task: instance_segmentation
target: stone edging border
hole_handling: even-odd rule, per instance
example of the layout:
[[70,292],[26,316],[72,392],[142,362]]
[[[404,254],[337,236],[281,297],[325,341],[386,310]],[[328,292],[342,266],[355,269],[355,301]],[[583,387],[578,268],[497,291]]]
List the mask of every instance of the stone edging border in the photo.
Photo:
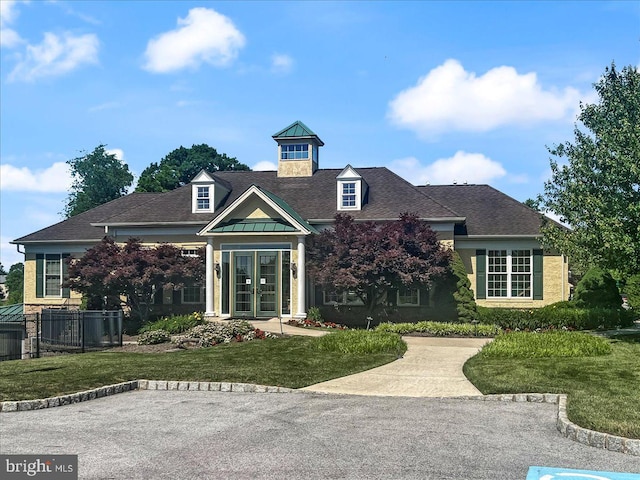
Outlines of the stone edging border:
[[[134,380],[67,395],[34,400],[0,402],[0,413],[35,410],[62,406],[86,401],[135,390],[215,391],[228,392],[259,393],[317,393],[283,387],[227,382],[196,382],[174,381]],[[546,403],[558,404],[556,427],[563,436],[571,440],[593,447],[636,456],[640,456],[640,439],[631,439],[590,430],[579,426],[568,420],[566,412],[567,395],[562,394],[506,394],[475,396],[449,397],[444,398],[484,401]]]
[[472,400],[514,402],[548,403],[557,404],[558,408],[556,426],[559,432],[565,437],[571,440],[593,447],[636,456],[640,456],[640,439],[632,439],[599,432],[581,427],[570,421],[567,416],[566,409],[567,395],[563,394],[499,394],[495,395],[457,397]]

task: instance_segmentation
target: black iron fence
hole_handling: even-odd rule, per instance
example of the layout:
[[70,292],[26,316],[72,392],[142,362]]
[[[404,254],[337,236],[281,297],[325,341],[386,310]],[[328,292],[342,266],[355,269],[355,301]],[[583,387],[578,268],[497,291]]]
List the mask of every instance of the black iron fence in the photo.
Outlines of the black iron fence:
[[34,357],[39,357],[46,353],[55,352],[82,352],[122,345],[122,311],[86,311],[64,310],[43,310],[41,314],[21,315],[11,315],[11,318],[0,318],[0,361],[5,360]]

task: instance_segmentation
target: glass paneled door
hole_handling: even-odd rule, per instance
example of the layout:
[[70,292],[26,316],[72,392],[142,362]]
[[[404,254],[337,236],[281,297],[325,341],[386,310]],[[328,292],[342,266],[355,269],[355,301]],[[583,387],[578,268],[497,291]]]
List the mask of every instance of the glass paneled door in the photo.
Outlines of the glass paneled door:
[[234,256],[234,290],[233,315],[249,317],[273,317],[278,315],[278,301],[279,297],[278,276],[279,256],[277,252],[236,252]]
[[256,286],[257,292],[257,317],[273,317],[277,315],[277,311],[278,293],[277,288],[278,254],[275,252],[258,252],[257,268],[258,268],[257,276],[258,282]]

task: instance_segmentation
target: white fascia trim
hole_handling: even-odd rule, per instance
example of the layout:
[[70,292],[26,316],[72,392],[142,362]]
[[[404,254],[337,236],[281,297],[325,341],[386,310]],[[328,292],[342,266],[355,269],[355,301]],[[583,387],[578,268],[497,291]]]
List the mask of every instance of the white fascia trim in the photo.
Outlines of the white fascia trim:
[[[200,236],[210,236],[214,234],[206,233],[224,220],[223,219],[245,201],[251,194],[255,194],[293,225],[304,235],[309,235],[311,232],[304,227],[261,191],[257,186],[253,185],[241,195],[230,205],[226,208],[201,230],[195,235]],[[295,232],[287,232],[291,234]],[[226,234],[218,234],[222,236]]]
[[519,239],[528,239],[526,240],[534,239],[538,239],[543,238],[541,234],[537,235],[456,235],[455,238],[464,240],[465,239],[478,239],[495,240],[506,239],[510,240]]
[[[460,223],[465,221],[467,217],[441,217],[439,218],[419,218],[420,221],[431,223]],[[373,222],[398,221],[399,217],[393,218],[376,218],[354,219],[354,222],[359,223],[368,222],[372,221]],[[329,223],[334,223],[336,218],[330,218],[328,219],[312,219],[306,220],[310,223],[320,223],[324,224]],[[461,236],[461,238],[469,238],[466,236]],[[491,238],[496,238],[494,237],[488,237]]]
[[71,240],[48,240],[26,241],[18,242],[14,241],[10,241],[9,244],[20,245],[28,245],[51,244],[79,244],[99,242],[102,241],[102,237],[97,239],[83,239],[77,240],[79,239]]
[[186,226],[199,225],[203,225],[206,223],[203,221],[185,221],[183,222],[130,222],[108,223],[90,223],[91,226],[98,227],[106,226],[109,227],[128,227],[151,226]]

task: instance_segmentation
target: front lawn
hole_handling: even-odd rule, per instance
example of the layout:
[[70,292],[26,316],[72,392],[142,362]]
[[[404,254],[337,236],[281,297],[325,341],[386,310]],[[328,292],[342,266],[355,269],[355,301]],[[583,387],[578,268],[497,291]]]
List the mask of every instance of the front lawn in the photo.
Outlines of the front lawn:
[[219,345],[215,347],[163,353],[140,353],[108,352],[76,354],[28,360],[20,360],[0,362],[0,401],[34,399],[72,393],[110,384],[137,379],[165,380],[241,382],[297,388],[370,369],[395,360],[399,356],[397,351],[382,353],[345,353],[321,349],[318,345],[320,338],[292,337]]
[[[484,394],[519,393],[568,393],[567,411],[569,419],[580,426],[602,432],[633,438],[640,438],[640,335],[621,335],[609,340],[612,353],[596,356],[537,356],[531,353],[516,355],[506,346],[497,350],[510,354],[496,355],[491,353],[490,347],[468,360],[464,367],[464,373],[475,386]],[[523,339],[514,336],[507,343],[513,345]],[[576,336],[577,344],[582,340]],[[526,335],[534,336],[539,334],[531,333]],[[594,355],[591,351],[585,355]]]

